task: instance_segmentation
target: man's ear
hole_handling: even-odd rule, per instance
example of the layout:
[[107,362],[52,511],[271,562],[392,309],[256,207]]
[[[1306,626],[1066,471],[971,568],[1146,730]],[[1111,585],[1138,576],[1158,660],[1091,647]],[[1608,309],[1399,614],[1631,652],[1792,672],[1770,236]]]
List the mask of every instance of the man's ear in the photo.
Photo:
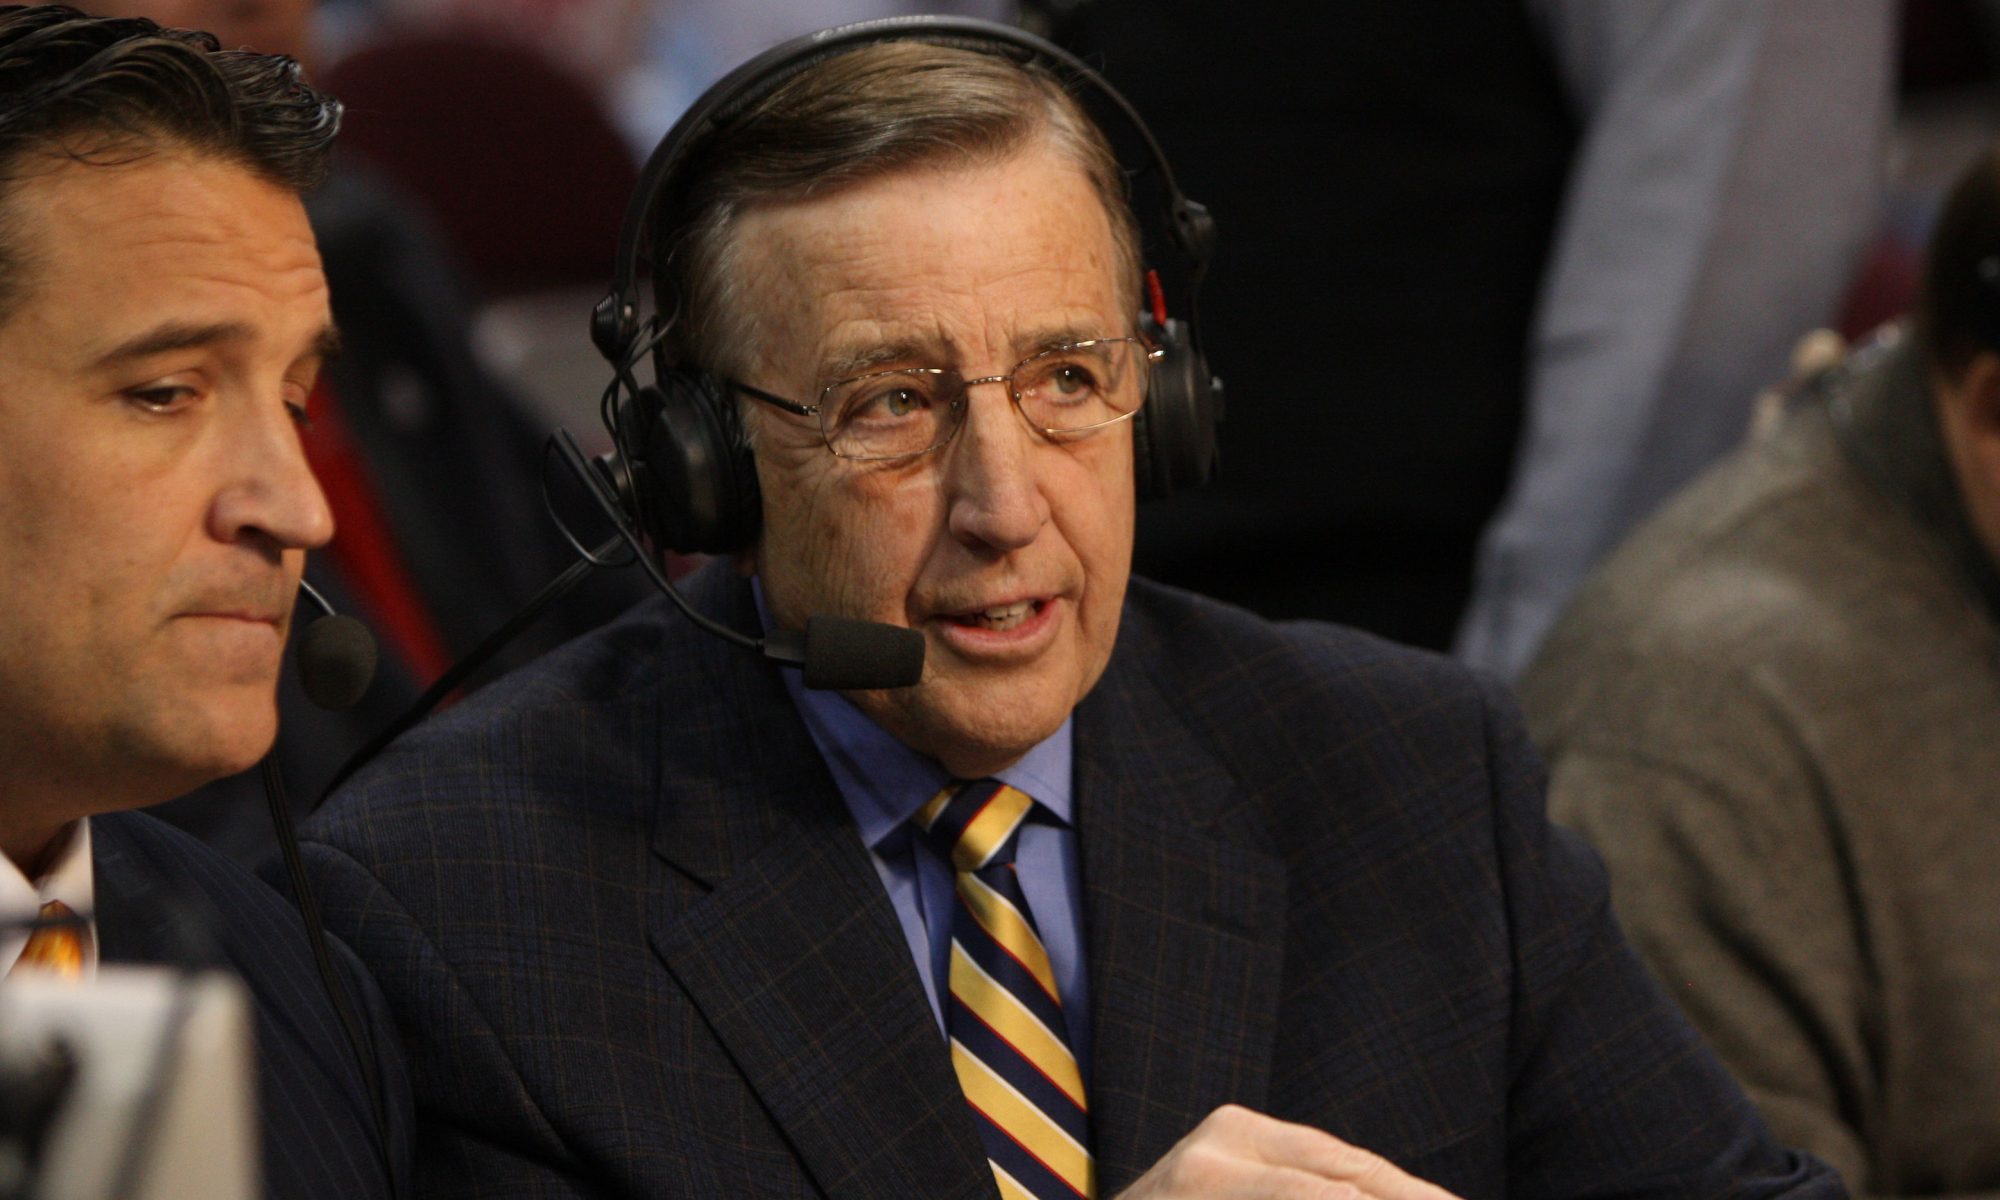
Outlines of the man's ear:
[[1969,493],[1975,489],[2000,499],[2000,354],[1982,350],[1973,357],[1956,383],[1947,387],[1942,397],[1942,427],[1950,457],[1956,460],[1961,487]]
[[[1955,389],[1951,402],[1962,406],[1962,423],[1967,432],[1982,443],[1989,439],[2000,439],[2000,354],[1982,350],[1973,357]],[[1988,450],[1982,444],[1978,449],[1983,455]]]
[[1945,450],[1969,524],[1989,555],[2000,563],[2000,355],[1982,350],[1971,360],[1956,383],[1935,379],[1940,429]]

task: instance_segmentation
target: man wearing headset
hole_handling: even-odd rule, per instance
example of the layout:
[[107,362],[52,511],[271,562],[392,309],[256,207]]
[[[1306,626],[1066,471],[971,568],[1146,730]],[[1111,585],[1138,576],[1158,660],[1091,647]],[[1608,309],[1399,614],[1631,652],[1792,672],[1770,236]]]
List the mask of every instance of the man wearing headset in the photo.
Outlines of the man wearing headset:
[[[56,6],[0,9],[0,579],[0,975],[88,978],[109,962],[222,965],[242,977],[254,1009],[266,1192],[273,1197],[388,1197],[406,1126],[407,1088],[379,998],[345,950],[334,950],[380,1036],[359,1046],[375,1063],[357,1061],[320,979],[298,912],[243,869],[136,809],[255,764],[274,740],[276,683],[305,551],[329,539],[333,523],[300,448],[304,399],[333,342],[324,280],[298,193],[320,173],[340,110],[299,83],[290,59],[217,52],[214,40],[141,21],[92,19]],[[387,1121],[378,1126],[366,1078],[382,1080]]]
[[994,54],[903,34],[823,58],[752,99],[691,147],[653,221],[665,364],[663,432],[620,418],[625,464],[643,488],[673,442],[712,466],[707,545],[740,545],[694,581],[697,605],[741,629],[794,630],[827,613],[917,630],[926,658],[915,687],[819,693],[652,604],[480,695],[399,745],[321,813],[307,851],[338,927],[374,966],[404,1027],[420,1102],[419,1173],[434,1195],[1050,1196],[1838,1195],[1830,1173],[1773,1145],[1740,1093],[1650,983],[1615,931],[1595,860],[1541,820],[1535,765],[1503,696],[1451,664],[1330,627],[1281,627],[1128,577],[1135,513],[1135,439],[1160,435],[1147,386],[1174,353],[1143,320],[1141,237],[1106,140],[1049,71]]
[[1711,470],[1629,540],[1580,595],[1522,681],[1522,702],[1551,767],[1551,810],[1601,847],[1630,936],[1689,1013],[1778,1131],[1839,1167],[1858,1195],[1968,1197],[2000,1190],[2000,934],[1990,882],[2000,870],[2000,844],[1990,834],[2000,782],[2000,362],[2000,151],[1986,150],[1951,188],[1931,237],[1914,315],[1808,379],[1787,419]]

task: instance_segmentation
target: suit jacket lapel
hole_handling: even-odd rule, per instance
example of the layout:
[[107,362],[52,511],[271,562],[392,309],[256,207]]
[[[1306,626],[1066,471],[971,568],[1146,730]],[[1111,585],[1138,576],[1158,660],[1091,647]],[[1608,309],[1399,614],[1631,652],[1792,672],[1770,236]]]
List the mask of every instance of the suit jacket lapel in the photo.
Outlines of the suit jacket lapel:
[[1264,1106],[1283,963],[1284,869],[1258,824],[1243,808],[1232,778],[1143,673],[1152,648],[1129,629],[1104,679],[1077,712],[1076,798],[1084,877],[1087,959],[1092,999],[1092,1122],[1103,1196],[1124,1188],[1223,1102]]
[[110,813],[91,817],[95,932],[101,962],[188,967],[223,965],[228,960],[209,931],[220,927],[219,918],[205,898],[191,890],[171,889],[162,873],[136,848],[126,824],[140,819],[126,813]]
[[[709,660],[717,713],[754,714],[732,731],[710,730],[718,767],[705,782],[676,779],[656,825],[654,849],[672,868],[712,891],[686,904],[674,904],[663,889],[653,920],[652,945],[725,1046],[820,1188],[833,1197],[991,1196],[994,1185],[894,911],[830,776],[775,674],[737,650],[717,643]],[[738,588],[734,623],[754,628],[746,589]]]

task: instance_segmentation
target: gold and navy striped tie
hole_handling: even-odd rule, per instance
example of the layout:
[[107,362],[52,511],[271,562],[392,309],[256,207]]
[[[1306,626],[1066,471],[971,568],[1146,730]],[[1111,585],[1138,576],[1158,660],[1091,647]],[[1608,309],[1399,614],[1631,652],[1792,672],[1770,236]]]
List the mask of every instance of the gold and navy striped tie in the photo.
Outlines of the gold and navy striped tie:
[[81,979],[84,966],[87,924],[62,901],[52,900],[40,905],[36,928],[8,973],[9,977],[33,973],[66,980]]
[[953,916],[946,1023],[954,1069],[976,1117],[991,1166],[1005,1200],[1067,1200],[1095,1198],[1095,1167],[1089,1148],[1088,1112],[1080,1070],[1072,1051],[1053,971],[1017,878],[1013,861],[1018,831],[1035,802],[1024,793],[990,779],[952,785],[928,802],[913,819],[937,851],[950,859],[957,871],[957,902]]

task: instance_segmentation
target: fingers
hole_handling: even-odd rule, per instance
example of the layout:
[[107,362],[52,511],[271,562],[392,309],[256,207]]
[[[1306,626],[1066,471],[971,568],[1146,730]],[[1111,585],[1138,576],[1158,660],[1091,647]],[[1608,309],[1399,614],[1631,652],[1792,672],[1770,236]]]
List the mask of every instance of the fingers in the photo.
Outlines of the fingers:
[[1407,1173],[1380,1156],[1312,1127],[1282,1121],[1247,1109],[1231,1106],[1211,1114],[1210,1121],[1228,1110],[1248,1118],[1243,1130],[1259,1159],[1267,1165],[1294,1170],[1324,1179],[1351,1184],[1362,1195],[1383,1200],[1454,1200],[1450,1192]]
[[1384,1158],[1311,1127],[1286,1122],[1234,1105],[1217,1109],[1123,1195],[1122,1200],[1176,1200],[1182,1196],[1226,1200],[1455,1200],[1447,1191],[1400,1170]]

